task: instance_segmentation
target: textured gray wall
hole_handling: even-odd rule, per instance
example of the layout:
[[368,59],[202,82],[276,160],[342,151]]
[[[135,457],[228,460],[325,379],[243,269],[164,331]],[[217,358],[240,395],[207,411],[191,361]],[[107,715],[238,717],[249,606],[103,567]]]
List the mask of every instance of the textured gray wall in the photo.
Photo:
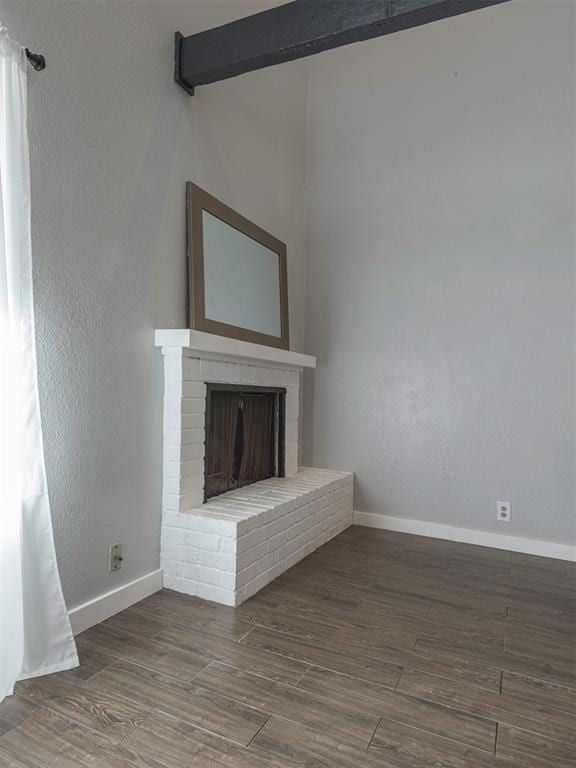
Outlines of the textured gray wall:
[[[306,350],[320,357],[319,367],[308,382],[306,409],[306,459],[316,465],[350,469],[357,473],[357,510],[575,544],[574,229],[574,3],[560,0],[518,1],[318,56],[309,65],[309,209]],[[512,501],[512,523],[496,523],[497,499]]]
[[[154,348],[154,327],[182,327],[185,323],[184,181],[193,180],[288,243],[293,348],[303,347],[304,204],[306,77],[303,63],[290,64],[201,90],[190,100],[173,82],[173,34],[177,29],[189,34],[266,7],[261,3],[124,0],[0,0],[0,17],[16,39],[47,56],[47,70],[30,76],[30,123],[33,202],[33,226],[40,389],[48,473],[57,548],[65,595],[70,608],[158,567],[161,494],[161,438],[162,372],[160,351]],[[124,541],[126,561],[121,573],[107,573],[107,544]]]

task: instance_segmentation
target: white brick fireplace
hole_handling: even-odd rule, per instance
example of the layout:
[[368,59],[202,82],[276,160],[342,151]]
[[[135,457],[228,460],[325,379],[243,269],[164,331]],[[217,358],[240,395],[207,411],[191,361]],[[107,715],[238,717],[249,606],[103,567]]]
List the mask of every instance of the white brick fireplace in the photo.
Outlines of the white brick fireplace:
[[[353,473],[299,468],[299,423],[301,375],[304,367],[316,367],[316,359],[310,356],[191,330],[157,330],[156,341],[164,357],[163,485],[161,559],[165,587],[230,605],[238,605],[316,548],[351,524],[353,507]],[[207,383],[282,388],[286,390],[284,444],[285,477],[270,478],[204,501],[205,416]]]

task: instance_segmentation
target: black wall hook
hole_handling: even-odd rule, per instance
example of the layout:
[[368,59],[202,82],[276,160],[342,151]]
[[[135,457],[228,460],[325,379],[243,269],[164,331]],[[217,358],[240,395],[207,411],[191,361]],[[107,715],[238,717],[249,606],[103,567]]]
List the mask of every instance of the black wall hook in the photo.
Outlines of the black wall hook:
[[37,71],[43,71],[46,67],[46,63],[44,55],[32,53],[28,48],[25,48],[25,53],[31,66]]

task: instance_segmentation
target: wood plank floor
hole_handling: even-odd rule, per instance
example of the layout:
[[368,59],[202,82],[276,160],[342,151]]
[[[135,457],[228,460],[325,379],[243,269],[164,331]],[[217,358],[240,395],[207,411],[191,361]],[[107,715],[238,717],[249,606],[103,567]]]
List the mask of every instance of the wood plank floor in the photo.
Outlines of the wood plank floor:
[[164,590],[79,636],[80,669],[17,684],[17,694],[0,705],[0,768],[387,768],[567,768],[576,764],[576,564],[395,533],[351,527],[236,610]]

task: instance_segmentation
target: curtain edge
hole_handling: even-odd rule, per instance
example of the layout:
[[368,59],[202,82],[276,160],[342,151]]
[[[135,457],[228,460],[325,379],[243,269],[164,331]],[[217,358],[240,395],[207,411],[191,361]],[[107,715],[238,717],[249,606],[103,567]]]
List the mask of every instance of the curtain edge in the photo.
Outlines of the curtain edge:
[[66,671],[80,666],[79,660],[77,654],[75,653],[54,664],[46,666],[37,670],[20,675],[17,679],[17,681],[21,681],[43,676],[54,673]]

